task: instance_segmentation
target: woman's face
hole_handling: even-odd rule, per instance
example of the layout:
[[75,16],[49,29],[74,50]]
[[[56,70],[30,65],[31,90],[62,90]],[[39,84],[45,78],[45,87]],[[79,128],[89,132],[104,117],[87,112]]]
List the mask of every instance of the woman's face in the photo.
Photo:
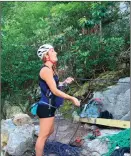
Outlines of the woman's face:
[[48,51],[48,55],[52,61],[57,62],[58,60],[57,56],[57,52],[54,52],[56,51],[52,48]]

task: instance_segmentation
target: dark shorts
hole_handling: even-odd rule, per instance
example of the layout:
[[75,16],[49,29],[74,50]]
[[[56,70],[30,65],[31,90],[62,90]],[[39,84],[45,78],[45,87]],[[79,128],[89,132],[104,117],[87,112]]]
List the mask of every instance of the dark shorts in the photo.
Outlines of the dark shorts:
[[48,105],[42,104],[38,104],[37,110],[37,114],[39,118],[45,118],[54,117],[55,115],[56,108],[50,107]]

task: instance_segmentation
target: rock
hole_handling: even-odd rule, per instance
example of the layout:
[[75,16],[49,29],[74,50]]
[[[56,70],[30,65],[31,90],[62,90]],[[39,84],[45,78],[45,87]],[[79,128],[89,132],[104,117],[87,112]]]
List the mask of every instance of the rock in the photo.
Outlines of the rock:
[[7,144],[9,136],[10,133],[13,132],[16,127],[13,123],[12,119],[8,119],[6,120],[2,120],[1,123],[1,147],[4,148]]
[[32,123],[35,125],[39,125],[39,120],[38,116],[36,116],[32,118]]
[[96,152],[92,152],[91,156],[102,156],[100,154]]
[[91,128],[91,130],[95,130],[99,128],[98,127],[97,125],[92,125]]
[[89,124],[91,125],[87,124],[84,124],[84,128],[87,130],[94,130],[98,129],[98,126],[97,125],[93,125]]
[[11,118],[16,114],[22,113],[22,109],[21,111],[20,107],[16,106],[10,106],[10,104],[6,105],[6,114],[7,114],[6,118],[9,118],[7,119]]
[[9,138],[6,149],[9,154],[11,155],[18,156],[22,156],[24,153],[25,152],[32,149],[33,145],[33,138],[35,130],[35,129],[34,125],[26,125],[26,124],[22,126],[17,126],[13,132],[11,134],[10,132]]
[[91,130],[91,125],[87,124],[84,124],[84,129],[89,130]]
[[80,156],[90,156],[91,153],[88,149],[87,151],[87,147],[86,149],[82,149]]
[[26,114],[18,114],[16,115],[15,115],[13,119],[13,123],[18,126],[21,126],[25,124],[32,124],[32,121],[30,117]]
[[80,117],[76,111],[75,110],[72,114],[73,119],[73,123],[75,123],[79,122],[80,118]]
[[1,151],[1,156],[9,156],[9,154],[7,152],[3,151]]
[[108,151],[108,142],[99,140],[100,139],[96,139],[88,143],[88,145],[87,145],[90,150],[90,151],[95,152],[93,151],[99,152],[97,153],[101,155],[107,153]]
[[63,132],[67,130],[69,126],[67,125],[63,126],[60,126],[58,127],[60,132]]
[[[33,124],[32,126],[31,123],[31,119],[28,115],[24,114],[19,114],[15,116],[13,121],[11,120],[13,119],[2,120],[1,123],[1,146],[3,151],[7,151],[9,154],[17,156],[22,155],[26,150],[30,149],[33,143],[33,137],[35,129]],[[23,125],[21,126],[15,126],[17,125]],[[26,124],[27,122],[28,124],[28,125]],[[14,123],[12,122],[14,121]]]
[[4,156],[4,152],[2,150],[1,152],[1,156]]
[[126,115],[121,118],[121,120],[131,121],[130,120],[130,110]]
[[39,129],[39,125],[35,125],[35,135],[38,136],[40,128]]
[[[82,134],[82,131],[86,132],[84,131],[86,131],[83,127],[83,129],[79,126],[79,129],[78,127],[78,123],[73,123],[69,120],[58,120],[60,121],[55,121],[55,130],[54,132],[49,138],[50,141],[56,139],[54,140],[65,144],[69,144],[69,142],[73,142],[76,137],[76,136],[80,136],[79,130]],[[77,128],[77,132],[75,134],[75,132]],[[72,136],[75,135],[74,137]],[[82,130],[80,130],[81,128]]]
[[[96,92],[94,92],[94,94],[93,98],[101,98],[104,104],[104,108],[102,109],[107,110],[113,115],[114,119],[120,119],[129,120],[130,114],[129,110],[130,106],[130,88],[129,81],[130,83],[130,78],[126,77],[128,78],[120,79],[116,85],[108,87],[106,91]],[[128,82],[129,83],[124,83],[124,82]],[[121,82],[123,83],[120,83]]]

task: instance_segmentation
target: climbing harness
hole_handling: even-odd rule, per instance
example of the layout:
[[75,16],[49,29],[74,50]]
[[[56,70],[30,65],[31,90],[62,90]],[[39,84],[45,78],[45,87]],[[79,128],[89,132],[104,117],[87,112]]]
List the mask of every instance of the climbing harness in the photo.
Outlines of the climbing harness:
[[30,110],[32,115],[36,116],[37,114],[37,109],[39,104],[44,104],[49,106],[49,108],[52,107],[56,109],[58,108],[53,106],[52,105],[42,101],[39,101],[39,102],[32,104]]

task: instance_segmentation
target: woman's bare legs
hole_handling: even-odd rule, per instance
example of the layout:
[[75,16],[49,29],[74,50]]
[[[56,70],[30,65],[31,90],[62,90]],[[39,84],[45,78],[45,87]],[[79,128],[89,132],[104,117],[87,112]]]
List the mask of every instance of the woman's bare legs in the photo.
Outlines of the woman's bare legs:
[[49,117],[51,118],[40,118],[40,130],[37,141],[35,147],[36,152],[36,156],[41,156],[43,155],[43,151],[44,149],[45,143],[48,137],[53,133],[54,129],[54,117]]

